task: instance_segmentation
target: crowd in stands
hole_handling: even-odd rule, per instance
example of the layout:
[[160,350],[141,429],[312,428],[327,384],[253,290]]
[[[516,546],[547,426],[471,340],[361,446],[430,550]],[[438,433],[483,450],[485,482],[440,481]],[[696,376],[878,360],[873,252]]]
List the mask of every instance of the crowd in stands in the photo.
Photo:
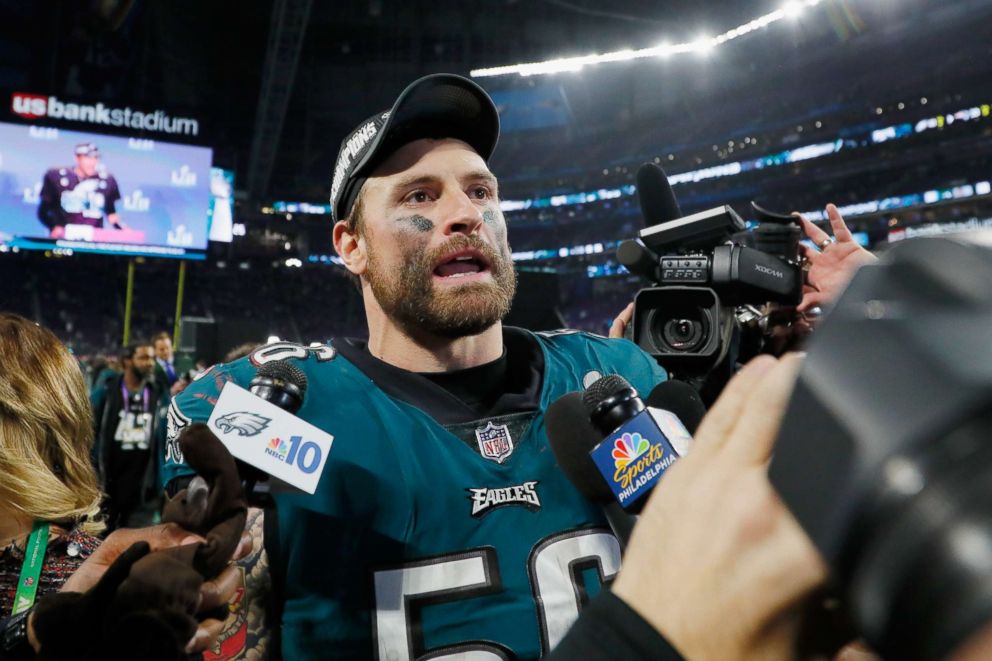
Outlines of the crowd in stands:
[[[773,154],[807,145],[843,139],[843,147],[835,154],[674,186],[684,214],[728,203],[747,218],[751,199],[780,212],[821,209],[828,201],[842,205],[968,184],[992,167],[992,117],[984,116],[877,144],[869,140],[873,130],[988,104],[982,63],[952,50],[925,72],[910,72],[897,84],[879,79],[882,65],[858,76],[828,75],[797,90],[782,85],[775,100],[747,94],[740,83],[728,88],[735,112],[698,108],[698,112],[631,118],[620,133],[607,124],[555,130],[511,132],[504,136],[491,165],[500,178],[502,199],[522,200],[633,185],[638,167],[645,161],[658,162],[670,175]],[[365,334],[362,302],[339,266],[307,263],[307,254],[330,252],[329,241],[315,239],[330,233],[328,217],[297,215],[293,222],[278,222],[240,206],[250,236],[235,241],[223,258],[214,250],[206,262],[189,262],[182,311],[184,317],[265,322],[272,334],[307,341],[333,336]],[[64,258],[21,253],[0,255],[0,276],[8,285],[0,306],[50,326],[79,356],[113,352],[123,339],[128,260],[81,255]],[[516,252],[610,243],[634,236],[643,224],[636,194],[587,203],[507,211],[511,247]],[[630,277],[589,279],[585,266],[611,261],[610,250],[591,256],[548,259],[535,265],[558,271],[562,295],[556,305],[570,326],[601,332],[643,283]],[[130,337],[142,337],[175,324],[178,262],[139,259],[136,266]],[[891,228],[992,216],[992,202],[979,196],[972,199],[847,218],[853,230],[867,232],[872,248],[883,248]],[[285,259],[296,255],[303,259],[303,268],[286,268]],[[836,80],[856,81],[838,88]],[[855,66],[851,57],[841,67]]]
[[[209,262],[188,262],[182,310],[184,316],[206,318],[218,321],[247,319],[271,323],[271,333],[298,340],[320,340],[335,335],[361,335],[365,333],[360,297],[348,279],[336,269],[293,269],[254,260],[246,270],[234,263],[224,270]],[[45,257],[39,253],[6,254],[0,261],[0,279],[13,285],[0,298],[0,308],[35,319],[52,330],[80,357],[101,353],[114,355],[122,342],[127,284],[127,261],[118,258],[77,254],[63,258]],[[178,262],[141,261],[136,264],[130,337],[147,339],[162,328],[173,329],[178,285]]]

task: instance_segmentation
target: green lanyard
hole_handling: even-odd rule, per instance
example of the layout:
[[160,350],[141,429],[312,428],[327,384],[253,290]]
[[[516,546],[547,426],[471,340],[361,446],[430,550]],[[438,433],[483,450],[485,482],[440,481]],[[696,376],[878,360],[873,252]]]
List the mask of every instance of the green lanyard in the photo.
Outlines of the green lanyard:
[[22,567],[14,599],[14,604],[11,615],[16,615],[28,609],[34,604],[38,588],[39,579],[44,561],[49,535],[49,524],[45,522],[35,521],[26,546]]

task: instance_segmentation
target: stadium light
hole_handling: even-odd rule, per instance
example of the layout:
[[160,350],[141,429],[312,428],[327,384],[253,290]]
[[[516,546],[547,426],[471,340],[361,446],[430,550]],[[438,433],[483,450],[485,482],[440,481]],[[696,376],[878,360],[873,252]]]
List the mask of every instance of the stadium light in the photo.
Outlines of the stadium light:
[[792,19],[798,18],[802,13],[804,8],[804,4],[798,0],[790,0],[783,5],[782,10],[785,16]]
[[689,51],[702,55],[707,55],[715,49],[716,45],[714,39],[705,36],[701,36],[688,45]]
[[807,8],[818,5],[820,0],[789,0],[783,7],[727,31],[715,37],[674,44],[665,43],[652,47],[640,49],[625,49],[606,53],[564,58],[558,58],[544,61],[475,69],[469,72],[473,78],[491,77],[515,74],[522,76],[527,76],[579,71],[589,65],[613,62],[621,62],[654,57],[664,57],[681,53],[707,54],[716,47],[787,18],[795,18]]

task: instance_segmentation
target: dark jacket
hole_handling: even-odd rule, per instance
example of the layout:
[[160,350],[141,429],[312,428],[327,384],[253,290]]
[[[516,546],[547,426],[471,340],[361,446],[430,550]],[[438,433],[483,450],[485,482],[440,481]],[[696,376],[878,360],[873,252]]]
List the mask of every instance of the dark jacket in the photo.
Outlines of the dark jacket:
[[[154,377],[144,385],[139,397],[138,411],[150,413],[151,435],[146,448],[125,445],[114,439],[125,405],[122,374],[109,377],[92,392],[91,400],[93,405],[95,430],[94,459],[107,499],[106,507],[110,529],[122,526],[150,523],[147,518],[159,509],[161,496],[159,473],[164,450],[165,434],[164,420],[169,401],[168,389]],[[144,513],[142,518],[131,521],[132,514]]]

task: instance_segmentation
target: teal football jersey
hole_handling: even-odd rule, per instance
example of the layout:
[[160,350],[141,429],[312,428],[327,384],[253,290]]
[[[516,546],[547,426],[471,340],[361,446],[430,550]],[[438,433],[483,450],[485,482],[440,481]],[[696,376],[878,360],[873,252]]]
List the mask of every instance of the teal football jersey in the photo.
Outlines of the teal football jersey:
[[285,659],[373,658],[396,661],[420,658],[533,659],[548,651],[564,636],[586,599],[617,572],[621,553],[598,508],[583,498],[558,468],[546,436],[543,413],[556,398],[584,387],[601,375],[620,372],[645,396],[667,374],[633,343],[576,332],[534,334],[516,329],[504,329],[527,339],[543,369],[535,383],[532,409],[477,420],[441,421],[397,396],[380,375],[371,376],[346,357],[341,342],[309,347],[285,343],[270,344],[245,359],[211,368],[172,402],[165,468],[168,480],[191,473],[179,454],[175,438],[191,421],[206,421],[225,383],[233,381],[246,389],[260,364],[287,358],[303,370],[309,382],[298,416],[334,437],[331,449],[314,495],[272,485],[278,522],[278,557],[272,573],[282,577],[282,651]]

